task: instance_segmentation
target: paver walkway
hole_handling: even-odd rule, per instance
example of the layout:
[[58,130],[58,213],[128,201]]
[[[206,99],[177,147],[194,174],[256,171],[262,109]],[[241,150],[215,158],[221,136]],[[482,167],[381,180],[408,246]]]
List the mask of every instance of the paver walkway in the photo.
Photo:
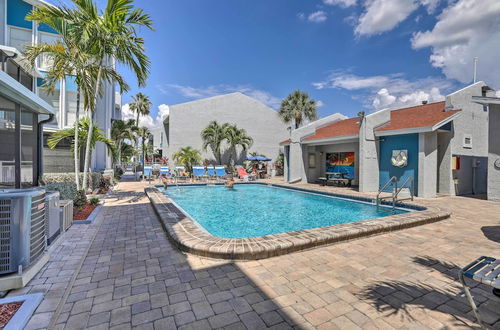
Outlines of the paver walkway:
[[[170,244],[143,193],[144,184],[135,182],[121,182],[114,197],[107,201],[100,215],[93,224],[73,226],[56,247],[49,263],[26,288],[10,293],[45,292],[45,298],[28,325],[29,329],[52,327],[59,329],[91,328],[192,329],[224,328],[229,329],[297,328],[342,329],[409,329],[468,328],[477,326],[457,280],[458,269],[480,255],[500,256],[500,203],[455,197],[424,201],[430,203],[444,203],[454,211],[453,217],[449,220],[396,232],[259,261],[235,262],[211,260],[181,253]],[[472,291],[485,321],[493,328],[500,328],[500,298],[494,297],[489,288],[477,284]]]

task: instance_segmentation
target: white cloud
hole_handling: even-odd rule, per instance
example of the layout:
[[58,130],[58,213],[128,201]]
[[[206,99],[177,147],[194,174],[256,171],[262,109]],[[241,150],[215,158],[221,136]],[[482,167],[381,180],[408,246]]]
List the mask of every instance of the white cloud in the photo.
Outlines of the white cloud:
[[365,107],[372,108],[376,110],[390,107],[395,108],[420,104],[422,101],[435,102],[443,100],[444,96],[440,91],[447,91],[453,88],[453,84],[445,79],[430,77],[413,81],[409,81],[404,78],[402,74],[381,75],[371,76],[359,76],[349,73],[337,72],[330,75],[326,80],[312,84],[318,89],[332,88],[335,89],[342,89],[356,92],[364,98],[363,102]]
[[426,7],[428,14],[433,14],[441,1],[442,0],[420,0],[421,4]]
[[316,102],[317,109],[318,108],[323,107],[325,105],[323,101],[319,100]]
[[323,3],[327,5],[338,5],[344,8],[356,5],[357,0],[323,0]]
[[[158,108],[158,112],[154,119],[151,115],[143,116],[139,117],[139,126],[144,126],[150,129],[160,126],[163,122],[164,119],[168,116],[169,112],[169,106],[165,104],[161,104]],[[122,105],[122,119],[125,120],[132,119],[136,120],[136,113],[130,110],[129,104]]]
[[281,102],[280,98],[276,97],[265,91],[259,90],[247,85],[227,85],[223,84],[219,85],[214,85],[200,88],[175,84],[169,84],[164,86],[157,86],[165,95],[171,90],[172,90],[187,98],[194,99],[199,99],[236,92],[240,92],[246,95],[256,99],[261,102],[274,109],[278,108]]
[[464,83],[472,81],[473,57],[479,57],[478,70],[478,79],[483,80],[496,87],[500,87],[500,67],[498,63],[498,55],[500,51],[500,0],[460,0],[452,3],[438,16],[438,20],[432,30],[416,33],[412,39],[412,46],[416,49],[431,47],[432,51],[430,61],[434,67],[440,68],[447,77],[456,79]]
[[355,29],[355,33],[358,35],[376,35],[393,29],[397,25],[408,17],[412,12],[418,8],[418,3],[414,0],[366,0],[364,5],[365,10],[359,19],[358,24]]
[[327,16],[325,12],[320,10],[312,13],[308,16],[308,21],[312,22],[319,23],[323,22],[327,20]]

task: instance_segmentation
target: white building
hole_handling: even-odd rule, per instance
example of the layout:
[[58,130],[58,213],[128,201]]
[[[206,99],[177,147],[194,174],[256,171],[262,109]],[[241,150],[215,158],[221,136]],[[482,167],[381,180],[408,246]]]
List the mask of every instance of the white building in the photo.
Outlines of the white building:
[[[42,42],[50,43],[57,40],[58,36],[50,27],[26,20],[26,16],[35,6],[47,3],[39,0],[0,0],[0,46],[10,55],[17,54],[17,59],[8,59],[7,61],[19,61],[21,57],[20,52],[27,45],[31,45]],[[44,73],[49,64],[46,59],[40,58],[37,71],[32,74],[36,77],[31,82],[34,92],[42,99],[55,108],[55,119],[44,127],[44,141],[51,132],[73,126],[75,120],[77,88],[73,76],[68,76],[57,85],[54,93],[50,94],[42,86]],[[111,124],[112,119],[121,119],[121,98],[117,98],[114,84],[105,84],[103,93],[103,97],[98,100],[95,117],[98,127],[102,129],[108,137],[110,136]],[[70,151],[69,145],[59,147],[51,151],[45,144],[44,151],[44,172],[68,172],[74,170],[74,163]],[[111,157],[105,146],[98,143],[93,153],[91,166],[94,171],[112,167]],[[80,112],[83,116],[83,104],[80,104]]]
[[[165,119],[162,127],[153,131],[155,149],[162,147],[162,155],[169,158],[171,164],[173,164],[172,155],[183,147],[190,146],[201,151],[203,159],[207,159],[212,163],[216,163],[215,158],[211,150],[203,151],[202,146],[201,131],[208,126],[211,121],[215,120],[220,124],[226,123],[234,124],[239,128],[245,129],[248,135],[253,138],[253,144],[250,149],[245,152],[239,151],[235,163],[240,165],[250,152],[256,152],[274,160],[279,156],[280,148],[278,143],[289,135],[287,127],[279,117],[277,112],[257,100],[238,92],[226,94],[171,106],[169,114]],[[222,164],[227,164],[228,158],[228,146],[223,146]]]

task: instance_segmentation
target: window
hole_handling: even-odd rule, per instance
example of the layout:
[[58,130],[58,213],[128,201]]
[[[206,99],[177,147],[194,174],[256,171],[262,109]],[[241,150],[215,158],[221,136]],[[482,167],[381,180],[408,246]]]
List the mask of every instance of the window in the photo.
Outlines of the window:
[[1,137],[0,142],[0,188],[15,188],[15,113],[13,108],[14,104],[1,97],[0,98],[0,133]]
[[308,156],[308,167],[311,168],[316,168],[316,157],[315,153],[309,153]]
[[[76,119],[77,97],[77,87],[75,81],[74,76],[66,76],[65,90],[66,94],[65,101],[65,112],[66,110],[65,126],[73,126]],[[82,101],[80,104],[80,118],[83,112],[82,109]]]
[[[52,34],[48,33],[40,32],[39,33],[38,43],[40,44],[44,43],[53,44],[60,39],[57,35]],[[52,65],[52,61],[49,56],[43,55],[39,57],[39,62],[38,64],[40,69],[45,70],[46,70]]]
[[38,94],[40,98],[41,98],[49,104],[53,106],[55,111],[56,115],[53,120],[48,124],[57,126],[60,120],[60,85],[61,84],[57,83],[53,92],[51,93],[44,85],[44,80],[41,78],[37,78]]
[[23,51],[24,50],[26,46],[32,45],[32,31],[28,29],[14,27],[10,26],[9,29],[9,46],[13,47],[19,50],[19,51]]
[[34,122],[34,117],[33,113],[29,112],[24,109],[21,109],[21,187],[25,188],[33,186],[33,175],[34,161],[36,158],[36,144],[37,140]]
[[468,149],[472,149],[472,135],[470,134],[464,134],[463,147],[464,148]]

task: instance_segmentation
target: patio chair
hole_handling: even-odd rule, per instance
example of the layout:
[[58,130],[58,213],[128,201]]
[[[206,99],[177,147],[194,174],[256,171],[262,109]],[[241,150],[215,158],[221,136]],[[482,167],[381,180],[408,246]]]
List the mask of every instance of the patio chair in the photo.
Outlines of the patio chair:
[[161,166],[160,169],[160,176],[164,175],[167,176],[170,174],[169,167],[167,166]]
[[237,173],[240,179],[244,181],[252,181],[256,179],[254,175],[252,174],[247,173],[245,169],[241,167],[238,167],[237,169]]
[[189,176],[185,175],[186,171],[184,166],[176,166],[175,171],[175,177],[176,182],[182,181],[186,182],[187,180],[188,182]]
[[224,166],[215,166],[215,170],[216,178],[219,179],[226,179],[227,175],[226,171]]
[[193,166],[193,175],[194,179],[198,180],[202,180],[207,178],[207,176],[205,172],[205,167],[200,165],[198,166]]
[[216,175],[215,168],[212,166],[207,166],[207,175],[209,179],[216,179]]
[[499,295],[500,289],[500,259],[496,259],[491,257],[482,256],[460,270],[458,275],[468,301],[481,328],[486,329],[482,322],[479,312],[471,294],[465,282],[466,277],[475,281],[489,286],[493,288],[493,294]]
[[153,171],[152,166],[144,166],[143,175],[143,179],[147,178],[145,177],[151,178],[152,174]]

